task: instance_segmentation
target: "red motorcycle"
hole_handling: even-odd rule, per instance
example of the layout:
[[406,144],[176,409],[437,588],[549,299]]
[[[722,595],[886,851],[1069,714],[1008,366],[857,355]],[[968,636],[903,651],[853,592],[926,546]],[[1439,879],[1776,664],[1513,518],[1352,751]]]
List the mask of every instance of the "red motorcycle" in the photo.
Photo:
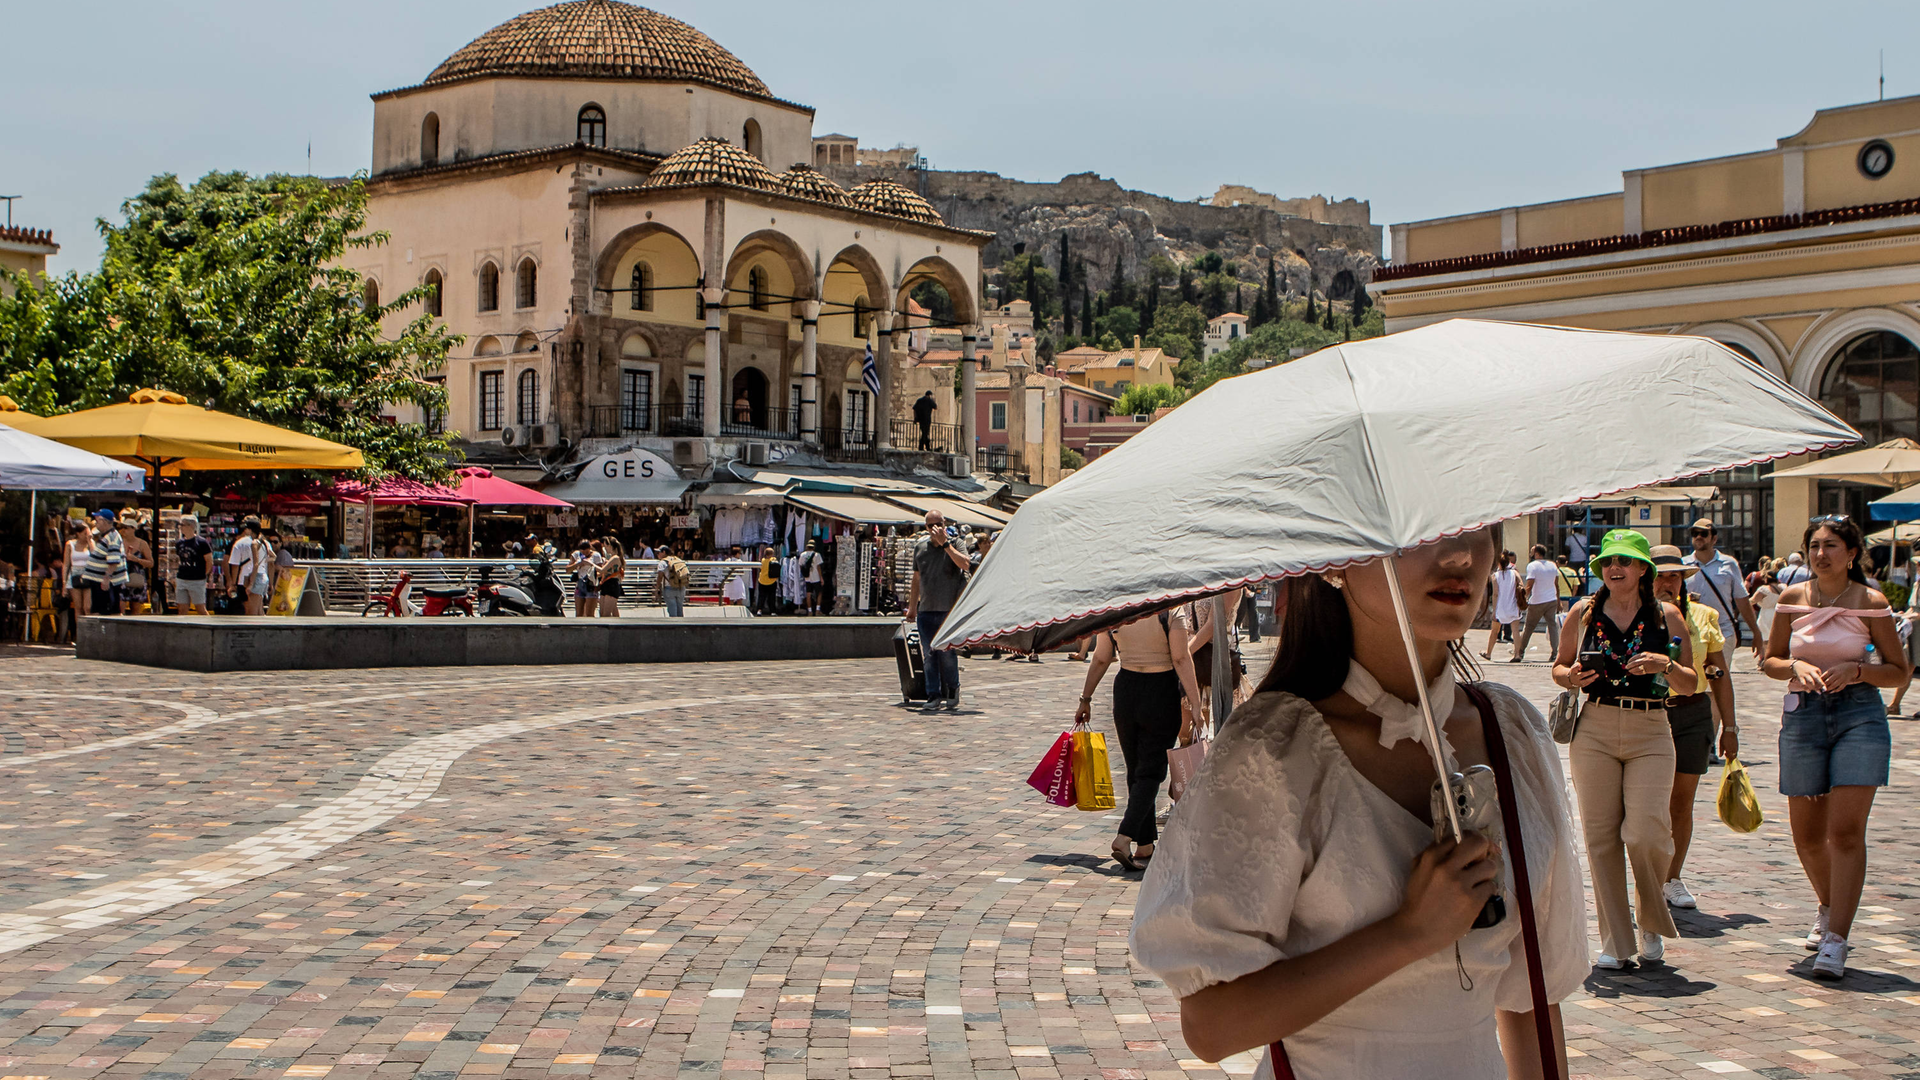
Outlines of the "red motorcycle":
[[396,578],[389,594],[372,598],[363,609],[363,617],[379,614],[388,617],[401,617],[415,615],[430,617],[461,615],[472,617],[476,614],[471,593],[464,587],[428,587],[420,590],[425,599],[424,605],[417,608],[410,598],[412,575],[411,571],[402,571]]

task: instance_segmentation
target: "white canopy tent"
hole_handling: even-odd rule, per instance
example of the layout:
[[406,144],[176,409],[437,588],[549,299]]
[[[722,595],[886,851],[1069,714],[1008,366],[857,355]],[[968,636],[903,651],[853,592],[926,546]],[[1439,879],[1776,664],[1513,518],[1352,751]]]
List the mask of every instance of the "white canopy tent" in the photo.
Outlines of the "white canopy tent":
[[139,492],[145,489],[146,473],[144,469],[0,424],[0,489],[21,489],[29,491],[29,540],[27,548],[27,575],[31,577],[33,566],[33,532],[37,515],[37,493],[42,490],[71,491],[114,491]]

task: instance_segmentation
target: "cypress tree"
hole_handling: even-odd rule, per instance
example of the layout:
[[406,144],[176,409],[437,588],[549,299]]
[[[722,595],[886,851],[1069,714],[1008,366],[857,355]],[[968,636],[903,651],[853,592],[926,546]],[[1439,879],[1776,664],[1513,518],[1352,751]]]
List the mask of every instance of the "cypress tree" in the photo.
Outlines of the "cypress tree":
[[1244,314],[1246,313],[1243,306],[1243,288],[1240,284],[1236,284],[1234,309],[1235,313]]
[[1079,275],[1081,279],[1081,337],[1092,338],[1094,331],[1094,313],[1090,293],[1083,273]]
[[1071,334],[1073,325],[1072,296],[1072,266],[1069,259],[1068,235],[1063,232],[1060,236],[1060,249],[1059,288],[1061,299],[1063,318],[1063,333]]
[[1314,275],[1310,270],[1305,292],[1307,303],[1304,321],[1310,324],[1317,321],[1317,311],[1314,296]]
[[1350,319],[1356,324],[1360,321],[1370,304],[1370,298],[1364,285],[1356,283],[1349,314]]
[[1191,268],[1183,266],[1179,271],[1178,286],[1179,298],[1182,303],[1192,303],[1194,298],[1193,281]]
[[1110,292],[1113,306],[1127,306],[1129,303],[1128,286],[1123,274],[1123,253],[1117,251],[1115,261],[1112,282]]

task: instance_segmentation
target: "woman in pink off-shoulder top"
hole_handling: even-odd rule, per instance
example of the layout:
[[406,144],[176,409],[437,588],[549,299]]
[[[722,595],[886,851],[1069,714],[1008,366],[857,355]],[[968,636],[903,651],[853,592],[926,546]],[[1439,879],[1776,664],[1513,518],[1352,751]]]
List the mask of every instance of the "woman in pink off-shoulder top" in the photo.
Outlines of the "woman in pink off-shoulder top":
[[1818,952],[1811,969],[1816,977],[1838,979],[1844,974],[1848,936],[1863,887],[1866,867],[1865,835],[1876,789],[1889,781],[1891,734],[1879,687],[1901,687],[1912,673],[1884,596],[1865,582],[1861,531],[1844,515],[1813,518],[1802,543],[1813,579],[1790,586],[1781,596],[1762,669],[1771,677],[1788,681],[1779,744],[1780,791],[1788,797],[1790,824],[1798,856],[1819,900],[1819,916],[1805,944]]

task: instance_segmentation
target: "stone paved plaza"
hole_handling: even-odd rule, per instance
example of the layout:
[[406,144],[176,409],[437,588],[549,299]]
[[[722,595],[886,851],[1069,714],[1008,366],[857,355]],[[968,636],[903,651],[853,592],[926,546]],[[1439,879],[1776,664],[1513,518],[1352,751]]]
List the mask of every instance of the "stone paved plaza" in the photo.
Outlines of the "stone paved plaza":
[[[1202,1064],[1181,1043],[1175,1001],[1126,952],[1137,883],[1104,856],[1114,819],[1047,807],[1022,782],[1069,713],[1085,668],[1056,657],[1039,664],[966,661],[964,710],[930,717],[900,705],[890,661],[201,675],[80,662],[55,652],[0,652],[0,1077],[722,1076],[1072,1078],[1214,1077],[1252,1071],[1250,1059]],[[1665,967],[1592,979],[1566,1010],[1576,1076],[1920,1076],[1920,841],[1915,832],[1920,724],[1895,723],[1896,780],[1876,805],[1870,878],[1850,976],[1838,986],[1810,981],[1801,939],[1814,911],[1771,789],[1779,687],[1751,670],[1735,676],[1769,824],[1750,837],[1720,827],[1704,791],[1690,877],[1703,910],[1683,915]],[[1491,667],[1544,705],[1544,663]]]

